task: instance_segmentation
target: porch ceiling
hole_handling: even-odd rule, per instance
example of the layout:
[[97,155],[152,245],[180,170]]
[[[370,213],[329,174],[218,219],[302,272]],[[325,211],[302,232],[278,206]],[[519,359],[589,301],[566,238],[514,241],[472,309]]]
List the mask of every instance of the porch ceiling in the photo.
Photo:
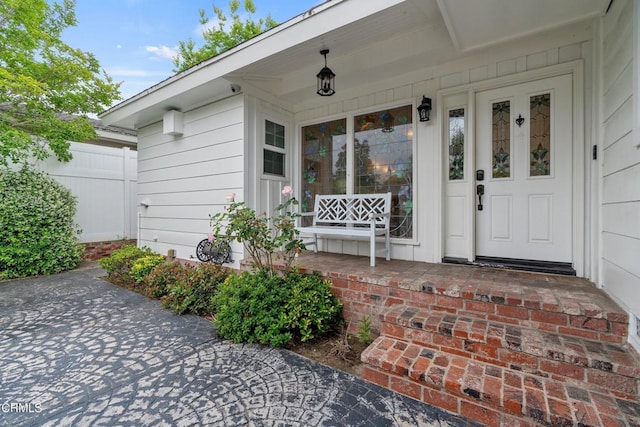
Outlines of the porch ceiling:
[[323,49],[330,49],[327,59],[328,66],[336,73],[336,88],[340,96],[345,96],[361,87],[412,70],[420,70],[456,57],[456,53],[435,0],[409,0],[302,43],[294,45],[276,54],[248,65],[225,77],[234,80],[241,80],[273,95],[293,106],[308,107],[309,103],[318,102],[322,97],[315,96],[316,74],[324,66],[324,60],[319,52]]
[[225,77],[252,85],[290,104],[296,110],[326,103],[321,97],[314,96],[316,82],[315,75],[323,65],[323,59],[318,51],[329,48],[328,65],[336,74],[336,98],[356,96],[362,87],[418,70],[424,70],[496,45],[545,33],[549,34],[565,26],[593,19],[606,10],[609,0],[484,0],[480,1],[458,0],[408,0],[299,44],[295,44],[276,54],[241,68]]
[[329,48],[328,65],[336,74],[336,93],[331,101],[351,98],[378,91],[376,86],[394,84],[404,75],[407,82],[429,79],[429,70],[451,61],[472,55],[482,55],[484,48],[501,44],[513,50],[515,41],[544,34],[548,39],[565,28],[572,28],[580,24],[584,35],[585,24],[605,11],[610,0],[478,0],[330,0],[254,39],[169,79],[125,101],[102,115],[104,123],[130,128],[137,128],[161,119],[163,112],[173,108],[184,111],[230,95],[229,82],[239,83],[247,92],[251,87],[259,96],[272,97],[294,112],[327,104],[327,99],[315,95],[317,73],[324,64],[320,50]]
[[439,6],[454,44],[459,52],[468,52],[497,44],[502,42],[519,38],[558,28],[562,26],[594,18],[605,13],[610,0],[524,0],[485,0],[479,1],[457,0],[437,0]]

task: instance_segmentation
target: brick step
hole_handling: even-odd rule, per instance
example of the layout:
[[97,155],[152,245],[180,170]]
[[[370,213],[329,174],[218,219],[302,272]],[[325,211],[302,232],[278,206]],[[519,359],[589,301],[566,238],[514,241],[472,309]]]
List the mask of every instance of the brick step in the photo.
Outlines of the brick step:
[[490,426],[512,425],[517,426],[547,425],[560,426],[627,426],[640,425],[640,403],[637,398],[625,399],[608,390],[574,380],[557,381],[552,378],[544,378],[506,367],[497,366],[389,337],[379,336],[362,355],[362,360],[366,365],[363,371],[363,378],[400,393],[464,416]]
[[[581,292],[570,293],[571,289],[566,289],[567,295],[563,296],[564,289],[547,290],[528,286],[518,286],[509,288],[496,284],[494,289],[489,289],[485,283],[473,283],[464,285],[452,284],[442,284],[438,285],[429,282],[421,285],[421,292],[413,291],[398,303],[439,312],[461,315],[471,315],[487,321],[494,321],[527,327],[594,340],[621,344],[627,341],[629,315],[609,299],[599,295],[600,290],[593,288],[586,288]],[[399,289],[394,292],[400,294],[403,290]]]
[[383,312],[381,330],[383,335],[502,367],[514,369],[544,377],[559,379],[567,378],[582,381],[613,390],[621,396],[637,396],[640,373],[640,363],[624,345],[599,342],[513,325],[479,319],[469,316],[462,316],[399,305],[390,307]]

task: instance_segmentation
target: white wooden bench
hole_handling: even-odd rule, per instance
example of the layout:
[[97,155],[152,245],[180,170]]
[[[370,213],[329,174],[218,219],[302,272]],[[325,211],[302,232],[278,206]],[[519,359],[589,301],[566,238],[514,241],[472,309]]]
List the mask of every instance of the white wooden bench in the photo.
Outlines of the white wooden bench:
[[333,195],[316,195],[314,211],[300,214],[304,217],[313,216],[312,226],[303,226],[297,227],[301,234],[313,234],[313,242],[307,243],[314,246],[314,252],[317,253],[318,247],[318,236],[335,236],[368,237],[370,241],[370,266],[375,267],[376,247],[376,240],[377,236],[383,236],[385,241],[386,260],[390,260],[390,225],[391,193],[381,194]]

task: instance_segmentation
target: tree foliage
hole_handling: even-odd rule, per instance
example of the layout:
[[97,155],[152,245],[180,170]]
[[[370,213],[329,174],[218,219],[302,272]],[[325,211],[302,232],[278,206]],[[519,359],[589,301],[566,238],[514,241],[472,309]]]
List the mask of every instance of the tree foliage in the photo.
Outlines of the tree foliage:
[[74,9],[75,1],[48,2],[44,0],[0,0],[0,90],[0,165],[6,165],[10,162],[23,163],[32,155],[37,159],[44,159],[53,153],[61,161],[70,161],[69,140],[81,142],[97,136],[85,114],[98,113],[120,98],[119,85],[103,72],[95,55],[68,46],[61,39],[62,31],[77,24]]
[[[181,72],[192,66],[221,53],[277,25],[269,14],[265,19],[260,18],[256,22],[252,17],[256,10],[253,0],[244,0],[244,10],[248,16],[244,20],[240,13],[240,0],[229,0],[230,20],[225,14],[221,8],[213,4],[214,19],[207,17],[204,9],[199,10],[200,21],[204,43],[201,47],[197,47],[194,41],[190,38],[186,41],[180,41],[178,49],[179,53],[174,59],[174,72]],[[227,30],[226,25],[230,21],[230,26]],[[217,21],[217,25],[211,22]]]

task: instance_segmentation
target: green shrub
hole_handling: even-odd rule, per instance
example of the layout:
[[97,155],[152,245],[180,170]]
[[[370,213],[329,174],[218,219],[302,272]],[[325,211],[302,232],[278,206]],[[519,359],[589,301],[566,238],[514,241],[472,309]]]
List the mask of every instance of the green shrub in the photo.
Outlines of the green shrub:
[[133,245],[126,245],[112,252],[111,256],[100,259],[98,263],[102,268],[106,270],[110,278],[114,278],[126,282],[133,282],[134,279],[131,275],[131,269],[136,260],[143,257],[154,254],[149,248],[139,248]]
[[80,231],[74,221],[77,202],[69,190],[54,180],[45,173],[24,168],[18,171],[13,171],[6,168],[0,168],[0,279],[4,279],[42,274],[51,274],[75,268],[82,258],[83,248],[78,239]]
[[162,263],[154,267],[145,278],[142,284],[142,289],[144,294],[157,298],[162,298],[168,294],[170,286],[173,286],[177,281],[182,280],[182,276],[186,274],[184,265],[177,261],[171,261]]
[[265,268],[255,273],[244,272],[240,275],[231,275],[219,287],[218,293],[214,297],[214,303],[216,310],[216,318],[214,322],[219,336],[238,342],[269,344],[276,347],[284,346],[293,339],[293,335],[287,326],[287,321],[284,310],[289,294],[285,280],[278,276],[271,275]]
[[324,280],[318,275],[305,276],[294,270],[286,278],[290,294],[285,309],[288,326],[295,330],[302,342],[310,340],[326,332],[341,321],[342,303],[332,294],[330,282]]
[[145,278],[149,274],[153,268],[165,261],[165,256],[158,254],[150,254],[139,258],[134,261],[130,271],[131,276],[137,283],[141,283]]
[[304,276],[295,271],[284,277],[271,275],[268,270],[264,269],[252,274],[244,271],[241,276],[230,276],[220,287],[214,298],[216,313],[215,324],[221,337],[238,342],[269,344],[277,347],[286,345],[294,339],[305,341],[312,339],[341,322],[342,305],[331,293],[329,284],[316,275]]
[[177,314],[211,315],[215,312],[212,298],[216,292],[220,283],[224,282],[229,273],[222,267],[206,263],[202,263],[196,268],[187,266],[183,267],[183,273],[175,276],[175,281],[167,285],[167,293],[162,299],[163,305],[171,309]]

